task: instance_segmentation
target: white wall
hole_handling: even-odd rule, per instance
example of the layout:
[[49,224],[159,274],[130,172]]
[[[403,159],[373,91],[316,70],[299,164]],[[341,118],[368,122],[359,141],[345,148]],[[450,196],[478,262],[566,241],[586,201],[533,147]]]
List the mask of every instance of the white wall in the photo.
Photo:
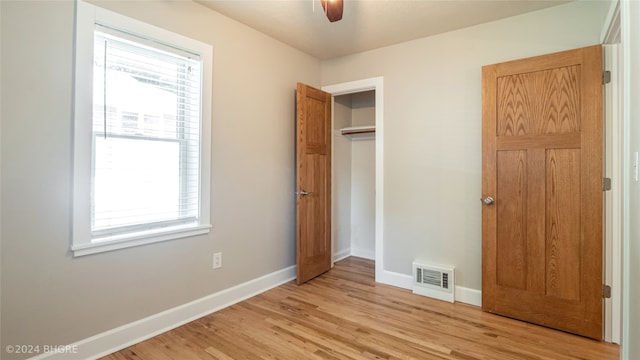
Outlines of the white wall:
[[[101,6],[211,44],[214,48],[212,138],[212,232],[208,235],[148,245],[73,259],[69,250],[71,215],[73,31],[74,4],[70,1],[4,1],[0,3],[1,23],[2,120],[1,137],[1,281],[2,359],[11,359],[4,351],[6,344],[68,344],[205,296],[295,264],[294,183],[294,99],[295,83],[301,81],[317,87],[320,82],[320,61],[197,4],[183,1],[98,2]],[[223,269],[212,271],[212,252],[223,252]]]
[[[351,154],[352,162],[351,202],[352,206],[351,229],[351,246],[353,255],[371,259],[375,259],[375,147],[375,136],[366,135],[361,137],[353,137]],[[358,126],[375,125],[375,91],[369,91],[352,94],[352,106],[351,125]]]
[[352,178],[351,174],[352,164],[352,144],[350,139],[342,135],[340,129],[345,127],[350,126],[352,113],[351,104],[351,95],[346,95],[335,98],[333,111],[334,113],[333,136],[333,186],[332,205],[333,209],[332,216],[333,245],[332,250],[334,260],[343,258],[351,254],[351,200]]
[[375,90],[371,90],[365,92],[355,93],[351,95],[352,99],[352,126],[358,126],[375,125]]
[[351,223],[351,252],[353,255],[370,259],[375,259],[375,149],[375,139],[369,137],[365,139],[356,139],[352,140],[352,148],[351,157],[352,161],[351,202],[352,206]]
[[578,1],[540,11],[349,56],[322,61],[322,82],[324,86],[384,75],[385,84],[384,113],[384,254],[384,270],[410,276],[413,258],[456,266],[456,285],[481,290],[481,122],[481,69],[483,65],[563,50],[597,44],[608,5],[606,1]]

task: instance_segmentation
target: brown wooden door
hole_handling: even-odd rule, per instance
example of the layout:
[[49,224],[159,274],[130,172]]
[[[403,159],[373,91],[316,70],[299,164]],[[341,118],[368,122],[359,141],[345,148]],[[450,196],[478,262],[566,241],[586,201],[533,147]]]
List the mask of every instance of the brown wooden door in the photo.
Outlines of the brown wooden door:
[[602,232],[603,201],[602,192],[603,143],[602,132],[602,54],[601,45],[487,66],[483,67],[483,151],[482,184],[483,198],[492,197],[496,200],[491,205],[483,204],[483,310],[597,339],[602,339]]
[[296,106],[296,184],[297,194],[296,207],[297,283],[301,284],[331,269],[331,95],[325,92],[303,84],[297,83]]

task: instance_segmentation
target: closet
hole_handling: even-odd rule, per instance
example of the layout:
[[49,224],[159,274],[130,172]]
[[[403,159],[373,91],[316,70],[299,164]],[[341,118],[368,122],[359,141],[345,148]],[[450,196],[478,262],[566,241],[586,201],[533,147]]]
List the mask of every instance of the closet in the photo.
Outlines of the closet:
[[333,162],[333,239],[334,258],[341,258],[351,255],[375,260],[375,90],[363,92],[334,96],[333,133],[334,153]]

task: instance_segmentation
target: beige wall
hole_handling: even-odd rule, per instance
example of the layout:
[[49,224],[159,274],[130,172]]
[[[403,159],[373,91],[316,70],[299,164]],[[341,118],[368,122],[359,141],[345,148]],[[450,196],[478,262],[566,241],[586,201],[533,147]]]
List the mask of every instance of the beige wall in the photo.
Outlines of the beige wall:
[[481,66],[519,58],[597,44],[608,6],[608,2],[579,1],[536,12],[371,51],[325,61],[322,65],[322,86],[384,75],[384,261],[385,270],[407,275],[411,275],[411,263],[416,258],[456,266],[456,284],[467,288],[481,289],[481,115]]
[[[297,80],[319,87],[320,61],[194,3],[181,1],[110,2],[98,3],[110,9],[213,45],[213,87],[211,216],[213,228],[209,235],[148,245],[73,259],[70,251],[72,151],[72,54],[74,5],[72,1],[15,2],[2,0],[1,5],[2,135],[1,141],[2,201],[1,208],[2,350],[6,344],[68,344],[295,264],[294,227],[294,91]],[[212,271],[212,252],[223,252],[223,269]]]

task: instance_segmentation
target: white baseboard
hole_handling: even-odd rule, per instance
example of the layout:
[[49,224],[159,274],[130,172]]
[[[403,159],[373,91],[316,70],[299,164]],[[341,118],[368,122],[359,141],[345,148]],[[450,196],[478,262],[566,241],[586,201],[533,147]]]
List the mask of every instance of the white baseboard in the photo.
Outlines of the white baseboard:
[[341,250],[336,253],[332,254],[332,260],[334,263],[350,256],[354,256],[371,260],[375,260],[375,250],[364,249],[352,247]]
[[371,260],[375,260],[375,250],[371,249],[366,249],[354,247],[352,247],[351,250],[351,255],[354,256],[363,258]]
[[73,353],[45,353],[32,358],[29,360],[58,360],[93,359],[107,355],[170,330],[244,300],[292,280],[296,278],[296,266],[289,267],[204,297],[145,318],[93,336],[69,345],[68,349],[74,349]]
[[[376,276],[376,281],[382,283],[406,289],[413,290],[413,279],[411,275],[408,275],[384,270],[382,276]],[[455,286],[455,301],[477,306],[481,306],[482,302],[482,296],[480,290],[473,289],[460,286]]]
[[482,306],[482,293],[480,290],[468,288],[460,286],[455,286],[455,301],[477,306]]
[[400,273],[383,270],[381,274],[376,274],[376,282],[384,283],[385,284],[394,286],[409,290],[413,290],[413,279],[411,275],[402,274]]
[[349,247],[338,252],[333,254],[332,259],[332,260],[334,263],[338,261],[342,260],[350,256],[351,256],[351,250]]

